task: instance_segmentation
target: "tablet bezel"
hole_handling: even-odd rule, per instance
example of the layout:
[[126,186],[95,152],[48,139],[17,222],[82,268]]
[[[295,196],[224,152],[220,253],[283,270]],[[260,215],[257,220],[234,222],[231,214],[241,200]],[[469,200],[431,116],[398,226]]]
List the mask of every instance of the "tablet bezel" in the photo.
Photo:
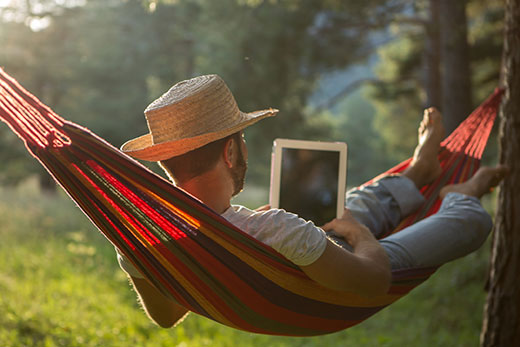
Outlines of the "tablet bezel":
[[273,143],[273,147],[271,165],[270,203],[271,208],[279,208],[282,161],[283,148],[326,151],[334,151],[339,153],[339,167],[337,175],[338,189],[336,218],[339,218],[343,215],[345,206],[346,181],[347,163],[347,144],[343,142],[328,142],[285,139],[276,139]]

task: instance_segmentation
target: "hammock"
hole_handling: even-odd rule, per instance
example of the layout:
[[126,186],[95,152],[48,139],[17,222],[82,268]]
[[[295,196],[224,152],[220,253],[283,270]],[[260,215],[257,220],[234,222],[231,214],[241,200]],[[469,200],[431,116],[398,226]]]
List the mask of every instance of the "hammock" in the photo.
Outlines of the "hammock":
[[[0,69],[0,116],[24,141],[28,150],[35,156],[112,244],[119,248],[138,270],[166,296],[189,310],[231,327],[252,332],[276,335],[309,336],[331,333],[357,324],[400,298],[429,277],[437,269],[429,268],[393,271],[391,288],[386,295],[368,298],[326,288],[309,279],[300,269],[274,250],[241,231],[199,201],[141,165],[86,129],[61,118],[24,89]],[[433,213],[439,208],[438,191],[444,184],[463,181],[472,175],[476,170],[494,121],[501,94],[497,89],[494,94],[470,115],[443,143],[439,155],[444,173],[436,181],[422,190],[427,200],[421,211],[403,221],[398,230]],[[408,159],[387,173],[401,172],[410,164]]]

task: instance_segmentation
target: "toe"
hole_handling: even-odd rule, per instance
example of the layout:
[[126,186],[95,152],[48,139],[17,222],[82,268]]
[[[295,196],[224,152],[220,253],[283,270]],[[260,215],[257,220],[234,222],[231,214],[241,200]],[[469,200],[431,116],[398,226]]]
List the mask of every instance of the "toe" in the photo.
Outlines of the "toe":
[[509,168],[508,167],[503,165],[498,165],[500,166],[495,167],[493,171],[493,177],[491,182],[492,186],[496,186],[497,185],[506,177],[509,172]]

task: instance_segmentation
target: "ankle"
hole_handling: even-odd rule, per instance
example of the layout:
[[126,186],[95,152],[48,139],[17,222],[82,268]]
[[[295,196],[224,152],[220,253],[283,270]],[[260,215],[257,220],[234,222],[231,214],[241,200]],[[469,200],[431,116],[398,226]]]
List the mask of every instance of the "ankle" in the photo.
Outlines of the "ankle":
[[404,170],[401,174],[405,177],[412,181],[417,188],[420,189],[424,185],[421,179],[420,180],[420,175],[417,174],[416,170],[413,169],[415,168],[411,166]]
[[420,159],[412,164],[406,169],[401,174],[406,177],[412,181],[416,186],[419,189],[428,184],[429,184],[439,177],[442,171],[442,170],[438,162],[437,165],[433,165],[430,163],[425,162]]
[[474,189],[475,188],[470,185],[466,184],[467,182],[465,183],[448,185],[442,188],[439,193],[439,197],[441,200],[445,198],[449,193],[456,193],[463,194],[467,196],[475,197],[479,199],[484,194],[479,194],[479,192]]

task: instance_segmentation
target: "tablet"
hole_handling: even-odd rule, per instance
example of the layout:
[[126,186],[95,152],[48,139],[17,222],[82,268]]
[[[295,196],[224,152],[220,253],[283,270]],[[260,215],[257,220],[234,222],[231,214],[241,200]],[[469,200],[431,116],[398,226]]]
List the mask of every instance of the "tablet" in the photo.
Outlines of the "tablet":
[[317,226],[321,226],[335,218],[342,216],[344,210],[347,161],[347,143],[309,141],[282,139],[275,139],[273,148],[271,168],[270,204],[272,208],[280,208],[296,214],[305,219],[313,221]]

